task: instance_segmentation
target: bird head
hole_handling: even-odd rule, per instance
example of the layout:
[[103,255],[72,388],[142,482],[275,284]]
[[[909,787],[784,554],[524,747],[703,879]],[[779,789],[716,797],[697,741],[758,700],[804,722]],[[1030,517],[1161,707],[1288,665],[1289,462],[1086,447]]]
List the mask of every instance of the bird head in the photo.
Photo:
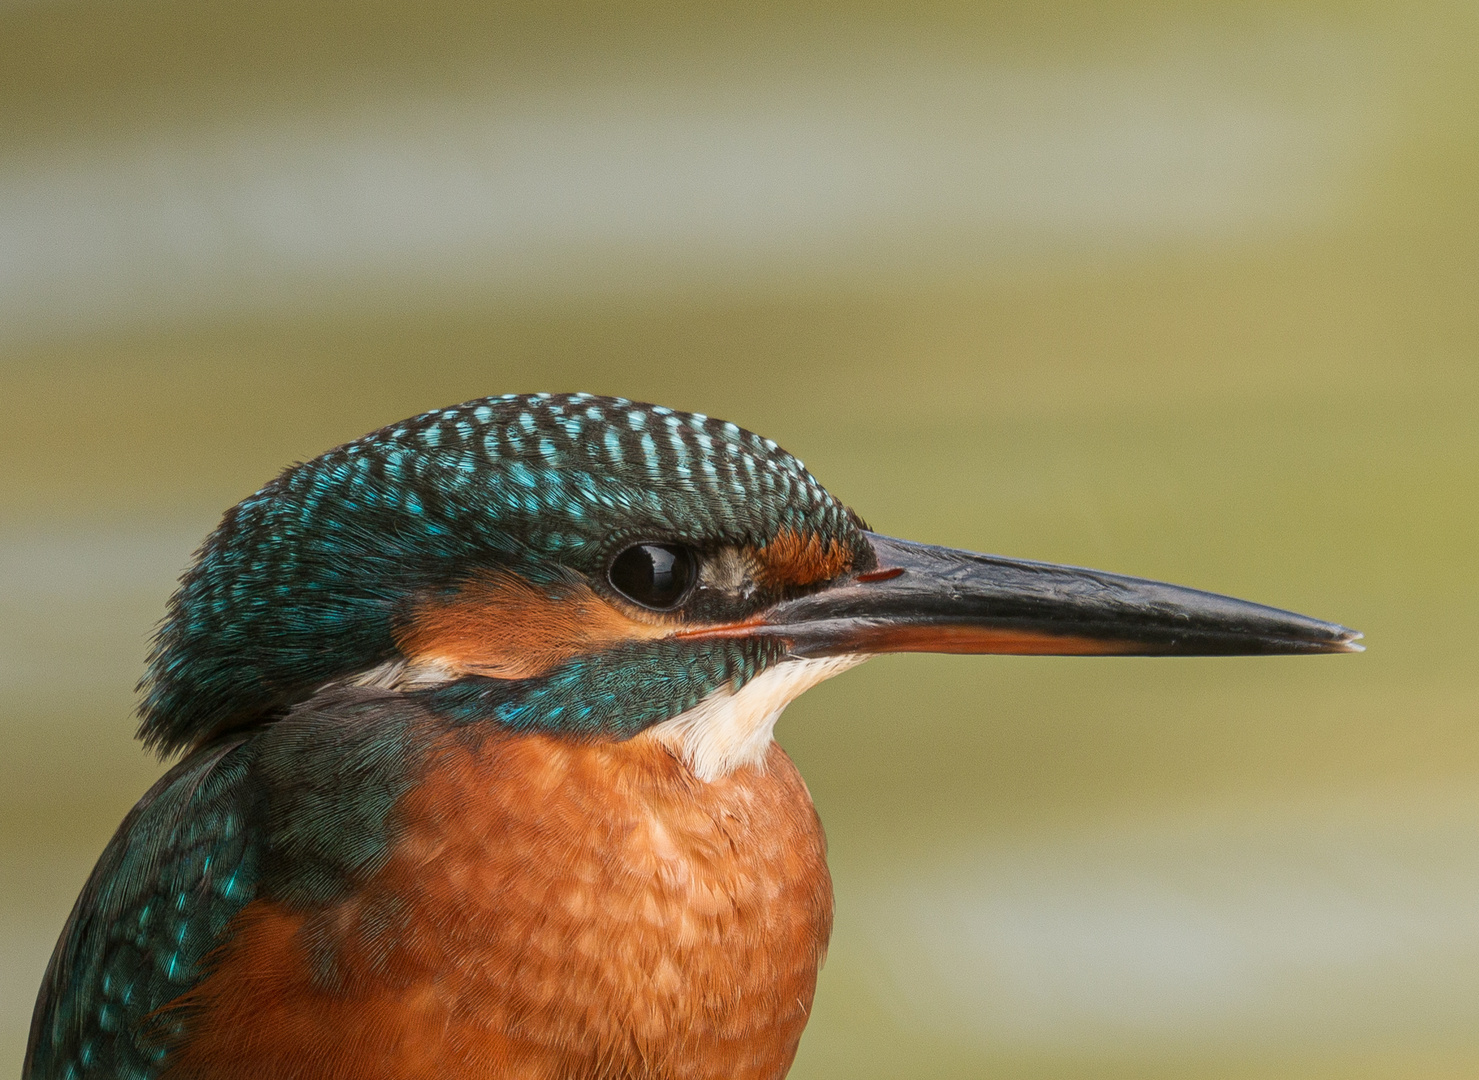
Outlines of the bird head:
[[880,652],[1205,655],[1353,651],[1358,634],[1315,619],[1193,590],[1104,573],[970,553],[878,536],[774,442],[721,420],[610,397],[538,394],[482,399],[412,417],[295,466],[230,510],[205,542],[169,605],[142,684],[141,737],[161,752],[176,752],[277,718],[330,683],[356,681],[418,695],[448,720],[587,739],[624,739],[666,724],[688,737],[706,725],[739,724],[740,732],[696,763],[703,774],[723,772],[801,690],[865,657]]

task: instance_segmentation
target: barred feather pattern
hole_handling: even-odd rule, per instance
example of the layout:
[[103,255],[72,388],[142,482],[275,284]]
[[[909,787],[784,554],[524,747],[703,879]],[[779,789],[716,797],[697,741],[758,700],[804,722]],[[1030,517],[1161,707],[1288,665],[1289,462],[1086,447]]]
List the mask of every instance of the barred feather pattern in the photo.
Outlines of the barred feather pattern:
[[99,861],[58,942],[37,1001],[23,1076],[29,1080],[154,1079],[168,1067],[172,1051],[188,1034],[190,1010],[169,1008],[208,974],[214,953],[230,939],[234,917],[254,899],[272,898],[297,910],[316,909],[348,893],[383,863],[394,837],[388,824],[393,806],[408,789],[421,763],[417,728],[424,732],[434,721],[402,696],[382,691],[332,688],[261,731],[196,751],[165,775],[127,817]]
[[622,546],[650,536],[762,548],[784,533],[815,537],[818,545],[863,550],[858,520],[795,459],[772,441],[721,420],[616,398],[536,394],[480,399],[423,414],[353,441],[288,471],[232,509],[206,541],[169,607],[143,680],[140,737],[167,754],[265,718],[347,670],[369,668],[395,656],[394,619],[409,597],[452,586],[477,569],[507,568],[538,584],[567,573],[593,574]]

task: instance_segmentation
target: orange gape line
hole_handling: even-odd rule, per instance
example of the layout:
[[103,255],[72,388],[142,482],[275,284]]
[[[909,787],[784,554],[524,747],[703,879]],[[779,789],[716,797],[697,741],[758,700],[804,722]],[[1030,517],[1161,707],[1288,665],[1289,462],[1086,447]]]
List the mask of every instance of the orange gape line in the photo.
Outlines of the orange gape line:
[[1135,643],[1112,639],[1099,639],[991,627],[892,625],[886,623],[859,635],[857,645],[860,650],[874,653],[897,652],[927,652],[965,654],[1032,655],[1113,655],[1135,652]]
[[476,745],[465,737],[443,739],[423,780],[396,807],[399,840],[382,870],[350,897],[305,916],[262,901],[243,909],[207,980],[179,1002],[187,1031],[166,1075],[176,1080],[411,1080],[619,1078],[623,1080],[779,1080],[788,1069],[806,1021],[831,925],[832,897],[821,830],[804,785],[788,757],[773,743],[764,769],[745,768],[705,785],[653,739],[578,745],[546,737],[493,734]]
[[835,539],[824,541],[814,533],[803,534],[786,528],[765,546],[755,551],[764,583],[775,586],[805,586],[832,579],[851,568],[852,554]]
[[575,656],[597,651],[626,641],[665,636],[673,629],[663,624],[642,622],[623,614],[585,585],[568,585],[548,594],[514,573],[499,572],[471,581],[450,598],[427,601],[419,606],[397,634],[397,646],[412,661],[438,661],[452,668],[496,678],[521,679],[535,677]]

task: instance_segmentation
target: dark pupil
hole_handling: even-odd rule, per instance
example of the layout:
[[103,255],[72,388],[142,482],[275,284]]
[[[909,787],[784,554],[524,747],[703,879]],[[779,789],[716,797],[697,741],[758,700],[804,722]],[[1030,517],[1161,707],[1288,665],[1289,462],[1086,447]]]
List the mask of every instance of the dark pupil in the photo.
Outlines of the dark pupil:
[[612,585],[625,596],[645,606],[657,608],[671,607],[684,595],[693,577],[693,561],[691,553],[686,548],[657,544],[639,544],[621,553],[612,565],[609,576]]

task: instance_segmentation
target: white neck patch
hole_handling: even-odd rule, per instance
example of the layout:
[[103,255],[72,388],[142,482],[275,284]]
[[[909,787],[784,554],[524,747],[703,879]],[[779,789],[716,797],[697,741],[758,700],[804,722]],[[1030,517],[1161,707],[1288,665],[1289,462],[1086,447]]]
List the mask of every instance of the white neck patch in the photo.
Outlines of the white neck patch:
[[745,765],[763,767],[776,722],[788,704],[810,688],[864,661],[866,655],[848,655],[818,659],[788,660],[768,669],[735,691],[725,687],[710,694],[695,707],[651,728],[648,733],[679,756],[699,779],[711,782]]

